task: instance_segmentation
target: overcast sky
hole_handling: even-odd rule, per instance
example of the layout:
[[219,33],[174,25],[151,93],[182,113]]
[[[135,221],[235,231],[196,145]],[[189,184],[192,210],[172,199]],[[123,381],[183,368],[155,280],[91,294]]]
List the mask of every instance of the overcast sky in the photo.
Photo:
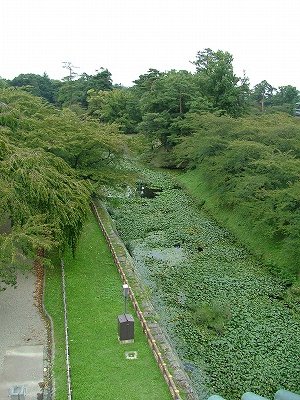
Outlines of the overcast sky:
[[62,67],[62,61],[70,61],[74,66],[78,66],[77,72],[93,74],[102,66],[111,72],[114,83],[129,85],[150,68],[155,68],[161,71],[185,69],[194,71],[193,65],[188,61],[194,61],[198,51],[207,48],[228,51],[233,55],[236,75],[241,76],[244,69],[252,86],[265,79],[275,87],[291,84],[300,89],[300,53],[299,48],[300,0],[0,0],[1,19],[0,24],[0,76],[10,79],[21,73],[33,73],[42,74],[45,70],[51,78],[61,79],[67,73]]

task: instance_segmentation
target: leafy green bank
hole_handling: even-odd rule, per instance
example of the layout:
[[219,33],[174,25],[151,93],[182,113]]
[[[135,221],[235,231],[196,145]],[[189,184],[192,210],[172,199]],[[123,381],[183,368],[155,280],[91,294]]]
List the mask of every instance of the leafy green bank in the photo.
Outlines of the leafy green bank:
[[[192,380],[200,399],[206,399],[208,394],[217,393],[231,399],[238,399],[246,391],[258,392],[268,397],[282,387],[295,391],[299,389],[300,373],[299,359],[300,345],[299,331],[300,322],[293,308],[289,308],[285,300],[286,286],[252,255],[227,231],[219,226],[199,208],[168,174],[144,170],[139,172],[143,177],[138,191],[129,196],[112,195],[108,201],[109,210],[123,239],[135,261],[137,270],[149,288],[149,295],[155,305],[161,325],[166,329]],[[152,195],[148,199],[139,195]]]

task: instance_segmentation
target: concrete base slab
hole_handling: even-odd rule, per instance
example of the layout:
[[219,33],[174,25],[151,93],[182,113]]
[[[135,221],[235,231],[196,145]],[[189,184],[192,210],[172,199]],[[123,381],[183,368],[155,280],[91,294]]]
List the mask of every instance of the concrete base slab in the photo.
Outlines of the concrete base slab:
[[26,400],[37,400],[42,398],[42,387],[44,368],[43,362],[44,356],[44,349],[47,345],[47,334],[45,325],[35,304],[36,275],[28,271],[25,275],[18,273],[17,282],[17,288],[9,287],[3,292],[0,293],[0,400],[9,400],[9,389],[17,386],[25,386],[27,390]]
[[4,358],[3,371],[0,377],[0,400],[5,400],[9,399],[8,392],[14,386],[25,386],[26,390],[26,400],[37,400],[38,395],[42,393],[43,377],[44,346],[40,345],[23,345],[25,346],[12,347],[7,350]]

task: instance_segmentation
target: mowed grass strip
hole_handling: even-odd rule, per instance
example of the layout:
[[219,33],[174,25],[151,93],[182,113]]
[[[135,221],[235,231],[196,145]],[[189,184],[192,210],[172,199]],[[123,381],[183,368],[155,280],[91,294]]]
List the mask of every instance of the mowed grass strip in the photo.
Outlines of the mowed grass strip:
[[[117,337],[117,315],[124,313],[124,304],[122,294],[122,283],[105,240],[92,214],[85,226],[74,259],[70,252],[64,258],[66,278],[69,327],[70,353],[73,393],[74,400],[104,399],[109,400],[125,399],[129,400],[156,399],[162,400],[171,398],[168,388],[153,356],[139,322],[130,304],[129,312],[133,314],[135,319],[135,343],[129,344],[120,344]],[[124,353],[128,351],[137,351],[137,360],[127,360]]]

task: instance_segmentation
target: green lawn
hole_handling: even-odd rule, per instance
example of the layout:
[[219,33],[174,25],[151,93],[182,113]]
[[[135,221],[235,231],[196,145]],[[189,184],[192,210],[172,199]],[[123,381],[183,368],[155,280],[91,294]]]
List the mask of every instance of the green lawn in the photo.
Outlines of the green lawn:
[[[70,355],[73,391],[74,400],[104,399],[109,400],[125,399],[130,400],[158,400],[171,399],[171,396],[150,349],[137,318],[130,306],[130,312],[135,316],[135,343],[126,345],[118,343],[117,332],[117,316],[123,313],[122,283],[119,276],[105,241],[92,215],[85,226],[75,257],[68,253],[64,257],[66,276],[70,345]],[[62,316],[60,295],[55,294],[53,287],[59,292],[58,283],[59,279],[55,271],[49,271],[47,280],[46,301],[47,308],[54,319],[56,341],[61,344],[63,339],[61,333]],[[63,393],[63,366],[61,362],[61,350],[58,345],[56,353],[55,375],[57,390],[56,400],[62,400],[67,397]],[[137,351],[138,356],[136,360],[126,360],[125,351]]]

